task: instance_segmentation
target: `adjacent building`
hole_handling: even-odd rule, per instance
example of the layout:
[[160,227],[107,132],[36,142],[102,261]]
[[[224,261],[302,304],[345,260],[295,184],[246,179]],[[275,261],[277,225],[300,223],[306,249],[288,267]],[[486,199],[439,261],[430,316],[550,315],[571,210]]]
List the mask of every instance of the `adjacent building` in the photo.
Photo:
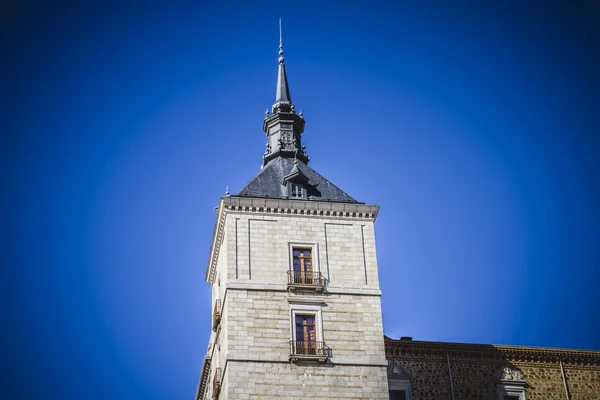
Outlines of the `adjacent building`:
[[471,344],[413,341],[409,338],[394,340],[385,337],[386,357],[388,361],[388,371],[390,399],[439,400],[594,400],[600,399],[600,351],[590,351],[479,344]]
[[310,159],[302,142],[305,123],[302,113],[296,113],[288,85],[282,47],[280,43],[276,98],[271,110],[266,113],[263,125],[267,140],[262,169],[237,194],[220,198],[206,277],[212,288],[212,333],[201,371],[196,400],[219,399],[374,399],[455,400],[476,399],[503,400],[570,399],[585,400],[600,399],[600,353],[594,352],[411,341],[410,337],[394,341],[383,334],[374,227],[379,207],[357,201],[308,165]]

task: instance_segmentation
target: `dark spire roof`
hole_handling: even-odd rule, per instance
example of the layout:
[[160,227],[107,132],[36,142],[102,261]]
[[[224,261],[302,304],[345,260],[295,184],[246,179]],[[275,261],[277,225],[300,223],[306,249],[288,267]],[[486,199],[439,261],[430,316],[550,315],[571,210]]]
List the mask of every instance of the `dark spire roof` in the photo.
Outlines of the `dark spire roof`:
[[278,76],[276,94],[276,99],[272,109],[272,113],[281,112],[288,112],[293,111],[294,107],[291,99],[284,62],[281,26],[281,19],[280,22],[280,31],[279,54],[279,59]]
[[289,111],[293,105],[292,103],[286,73],[285,66],[282,61],[279,65],[276,98],[275,102],[273,106],[273,110],[279,109],[280,110],[285,110]]
[[[263,157],[264,161],[262,170],[244,187],[235,196],[247,197],[290,198],[308,200],[359,203],[307,165],[309,159],[301,142],[301,136],[304,130],[305,121],[303,116],[296,114],[290,95],[284,62],[280,20],[279,64],[276,99],[272,109],[273,114],[266,113],[263,125],[263,131],[267,134],[268,142]],[[296,192],[292,192],[292,185],[296,188]]]
[[[301,182],[306,190],[306,194],[304,200],[358,203],[355,199],[343,191],[307,165],[300,161],[296,164],[294,159],[280,157],[271,161],[247,184],[234,196],[247,197],[290,198],[287,184],[281,184],[293,181]],[[294,170],[298,171],[296,178],[292,173]],[[299,174],[303,178],[297,179]]]

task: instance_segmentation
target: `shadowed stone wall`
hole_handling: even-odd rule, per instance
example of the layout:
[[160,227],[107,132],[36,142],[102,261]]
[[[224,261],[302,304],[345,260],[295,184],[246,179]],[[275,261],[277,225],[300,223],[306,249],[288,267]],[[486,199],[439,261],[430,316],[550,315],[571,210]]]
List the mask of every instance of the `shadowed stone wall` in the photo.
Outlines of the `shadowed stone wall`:
[[[385,343],[388,362],[388,379],[408,379],[410,383],[413,400],[452,400],[452,389],[456,400],[499,400],[498,386],[515,386],[523,388],[527,400],[546,400],[567,399],[565,380],[571,400],[600,400],[600,352],[522,347],[426,342],[407,340],[393,340],[386,338]],[[561,362],[564,370],[564,380],[561,368]]]

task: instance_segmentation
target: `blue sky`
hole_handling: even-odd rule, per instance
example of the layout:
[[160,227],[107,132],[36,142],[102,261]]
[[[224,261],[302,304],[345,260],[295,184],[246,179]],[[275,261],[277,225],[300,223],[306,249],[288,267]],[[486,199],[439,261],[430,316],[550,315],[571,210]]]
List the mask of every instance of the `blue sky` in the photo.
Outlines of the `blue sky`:
[[5,2],[0,9],[3,54],[0,105],[7,228],[3,250],[8,299],[3,302],[5,355],[3,398],[70,398],[188,399],[193,396],[210,331],[210,292],[204,276],[218,199],[228,186],[234,193],[258,172],[266,141],[261,129],[264,110],[274,102],[277,66],[278,18],[283,17],[285,54],[292,99],[307,121],[304,137],[312,167],[358,200],[382,206],[376,227],[385,334],[426,340],[600,349],[599,323],[600,195],[599,124],[600,12],[593,2],[397,2],[356,3],[218,3],[92,2]]

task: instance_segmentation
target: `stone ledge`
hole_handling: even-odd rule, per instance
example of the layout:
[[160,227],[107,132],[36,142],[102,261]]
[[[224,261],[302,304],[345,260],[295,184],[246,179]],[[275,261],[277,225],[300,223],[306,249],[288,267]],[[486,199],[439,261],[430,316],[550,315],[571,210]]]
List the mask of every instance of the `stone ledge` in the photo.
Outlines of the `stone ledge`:
[[[287,284],[281,283],[256,282],[248,281],[240,281],[236,282],[230,281],[226,285],[226,290],[237,290],[260,291],[288,292]],[[346,288],[342,287],[338,288],[333,288],[330,287],[321,294],[317,295],[320,298],[327,298],[328,295],[340,295],[375,296],[381,296],[381,290],[370,288]],[[297,295],[298,298],[302,298],[302,295]]]
[[[269,360],[253,358],[230,358],[228,357],[225,361],[229,363],[233,362],[248,363],[248,362],[255,363],[263,363],[286,364],[291,364],[289,360]],[[388,365],[387,363],[362,363],[342,362],[335,363],[330,363],[327,365],[351,366],[362,367],[383,368],[387,369]]]
[[221,197],[222,204],[227,210],[238,211],[267,213],[292,215],[313,215],[333,217],[346,217],[375,220],[379,210],[379,206],[373,205],[350,203],[322,202],[318,201],[304,200],[273,199],[261,198],[233,197]]

